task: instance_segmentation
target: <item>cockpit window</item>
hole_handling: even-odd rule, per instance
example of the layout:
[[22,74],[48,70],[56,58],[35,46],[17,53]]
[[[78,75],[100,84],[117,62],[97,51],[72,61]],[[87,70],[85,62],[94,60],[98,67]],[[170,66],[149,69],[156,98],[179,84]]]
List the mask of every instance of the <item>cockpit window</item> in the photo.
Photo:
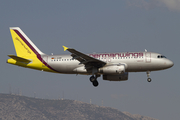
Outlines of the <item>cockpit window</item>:
[[166,57],[162,55],[161,58],[166,58]]
[[163,55],[158,55],[157,58],[167,58]]

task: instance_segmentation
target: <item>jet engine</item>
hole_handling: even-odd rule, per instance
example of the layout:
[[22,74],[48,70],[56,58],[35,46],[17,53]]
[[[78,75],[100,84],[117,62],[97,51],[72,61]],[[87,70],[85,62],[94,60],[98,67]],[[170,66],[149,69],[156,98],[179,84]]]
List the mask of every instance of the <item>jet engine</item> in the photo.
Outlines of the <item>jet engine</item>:
[[106,74],[108,75],[103,75],[103,80],[116,81],[124,81],[128,80],[128,72],[125,72],[125,73],[117,75],[110,75]]
[[99,72],[103,74],[121,74],[125,73],[125,65],[113,65],[111,66],[106,66],[102,68],[99,69]]

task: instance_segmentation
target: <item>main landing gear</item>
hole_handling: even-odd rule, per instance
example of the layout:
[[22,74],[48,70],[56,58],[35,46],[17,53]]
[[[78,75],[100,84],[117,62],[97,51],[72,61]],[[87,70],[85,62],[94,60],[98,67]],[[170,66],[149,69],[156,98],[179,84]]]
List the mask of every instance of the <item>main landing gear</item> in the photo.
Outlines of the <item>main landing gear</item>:
[[95,88],[96,87],[99,85],[99,84],[97,80],[97,77],[100,77],[96,75],[94,76],[93,74],[90,78],[90,80]]
[[149,79],[150,73],[150,71],[147,71],[147,78],[148,76],[147,81],[150,82],[152,81],[150,77]]

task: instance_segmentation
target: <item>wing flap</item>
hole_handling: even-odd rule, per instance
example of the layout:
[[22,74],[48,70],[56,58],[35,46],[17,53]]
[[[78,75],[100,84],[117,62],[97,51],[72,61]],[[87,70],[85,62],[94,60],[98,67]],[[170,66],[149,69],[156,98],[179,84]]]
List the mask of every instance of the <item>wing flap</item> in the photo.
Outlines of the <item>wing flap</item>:
[[20,57],[13,55],[8,55],[8,56],[17,61],[22,62],[27,64],[31,62],[32,61],[21,57]]

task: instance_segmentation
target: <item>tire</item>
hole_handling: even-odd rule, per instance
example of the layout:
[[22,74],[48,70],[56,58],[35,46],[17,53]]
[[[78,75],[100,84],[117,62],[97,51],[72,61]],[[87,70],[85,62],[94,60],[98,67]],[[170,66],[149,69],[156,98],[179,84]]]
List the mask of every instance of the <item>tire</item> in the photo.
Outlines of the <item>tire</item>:
[[93,82],[93,86],[96,87],[99,85],[98,81],[96,80]]
[[152,81],[151,78],[148,78],[147,81],[150,82]]
[[97,79],[93,76],[91,76],[90,79],[91,82],[93,82]]

